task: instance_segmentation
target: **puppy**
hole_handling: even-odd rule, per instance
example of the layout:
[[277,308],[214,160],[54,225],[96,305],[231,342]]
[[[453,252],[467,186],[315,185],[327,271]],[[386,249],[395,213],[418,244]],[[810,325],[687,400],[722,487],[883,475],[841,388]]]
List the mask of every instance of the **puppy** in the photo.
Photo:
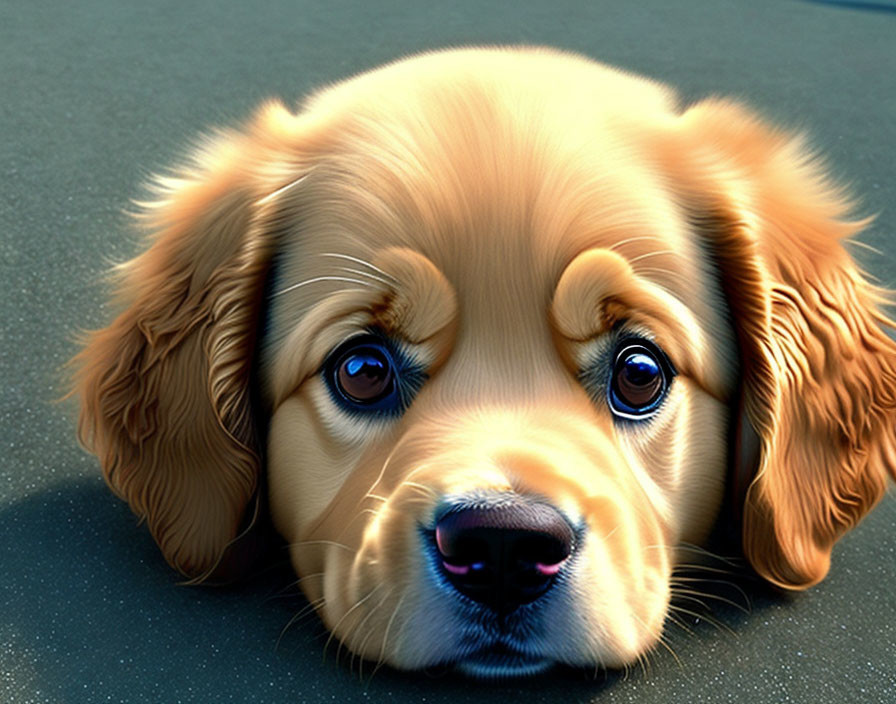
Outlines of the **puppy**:
[[144,519],[170,565],[196,581],[233,574],[235,564],[260,549],[248,529],[268,515],[287,543],[302,589],[334,636],[357,655],[408,670],[445,664],[479,677],[533,674],[556,664],[623,667],[660,643],[681,544],[704,542],[725,504],[738,515],[745,555],[761,577],[786,589],[804,589],[826,577],[833,544],[881,498],[895,467],[896,347],[883,330],[885,293],[862,277],[842,244],[865,224],[846,220],[849,204],[808,154],[801,139],[776,131],[736,104],[715,98],[684,108],[668,88],[564,52],[522,48],[443,51],[406,59],[318,92],[297,113],[270,102],[242,130],[217,132],[175,176],[157,180],[155,197],[139,217],[150,246],[119,270],[121,315],[91,336],[76,361],[81,440],[99,457],[108,484]]

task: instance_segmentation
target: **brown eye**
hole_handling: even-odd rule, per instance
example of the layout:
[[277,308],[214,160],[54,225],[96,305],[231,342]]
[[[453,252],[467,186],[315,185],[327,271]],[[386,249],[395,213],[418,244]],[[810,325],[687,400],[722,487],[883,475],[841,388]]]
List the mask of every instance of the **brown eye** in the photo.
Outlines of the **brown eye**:
[[660,353],[640,344],[626,344],[616,354],[610,385],[610,408],[618,415],[624,417],[639,417],[648,415],[657,408],[665,395],[671,376]]
[[402,345],[376,330],[351,337],[335,348],[328,356],[321,369],[322,379],[330,393],[331,400],[344,412],[358,418],[365,418],[376,422],[389,420],[400,416],[408,407],[427,378],[424,367]]
[[367,344],[346,351],[335,366],[335,380],[338,390],[350,401],[361,404],[373,403],[390,394],[394,388],[392,363],[386,350],[377,345]]

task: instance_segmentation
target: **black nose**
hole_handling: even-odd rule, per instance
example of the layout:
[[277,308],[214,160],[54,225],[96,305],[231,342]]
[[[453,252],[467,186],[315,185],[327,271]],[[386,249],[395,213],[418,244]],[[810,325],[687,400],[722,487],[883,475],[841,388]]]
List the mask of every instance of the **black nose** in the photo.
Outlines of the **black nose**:
[[567,520],[554,508],[546,504],[533,502],[512,504],[487,508],[470,508],[448,512],[436,525],[435,538],[443,572],[448,581],[462,594],[499,612],[506,613],[521,605],[536,600],[548,590],[573,549],[574,532]]

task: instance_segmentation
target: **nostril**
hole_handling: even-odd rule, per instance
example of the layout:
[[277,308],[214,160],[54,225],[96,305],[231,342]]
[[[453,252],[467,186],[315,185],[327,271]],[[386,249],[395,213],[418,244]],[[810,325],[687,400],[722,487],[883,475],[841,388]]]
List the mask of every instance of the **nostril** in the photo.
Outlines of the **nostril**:
[[551,564],[537,563],[535,565],[537,571],[544,575],[554,575],[558,573],[562,565],[566,560],[567,558],[564,559],[556,563]]
[[574,539],[572,527],[558,511],[549,505],[529,502],[486,508],[471,508],[449,512],[438,521],[435,531],[435,541],[445,577],[462,594],[498,610],[507,611],[535,600],[548,590],[572,552]]
[[460,575],[465,575],[469,573],[472,568],[472,565],[468,565],[460,564],[455,565],[443,560],[442,565],[443,563],[444,568],[453,574]]
[[494,564],[494,541],[480,529],[462,526],[463,521],[456,520],[457,514],[451,514],[437,525],[435,533],[436,544],[445,569],[453,575],[481,575],[486,571],[487,567]]

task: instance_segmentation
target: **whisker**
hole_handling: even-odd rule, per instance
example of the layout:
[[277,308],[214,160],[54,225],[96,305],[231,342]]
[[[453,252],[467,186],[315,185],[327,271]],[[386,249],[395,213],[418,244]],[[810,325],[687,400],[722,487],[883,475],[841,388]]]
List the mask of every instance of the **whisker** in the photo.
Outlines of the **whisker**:
[[693,630],[687,625],[673,614],[668,612],[666,615],[667,620],[671,621],[675,625],[685,631],[689,636],[693,636],[694,634]]
[[681,613],[689,615],[698,620],[703,619],[715,627],[720,631],[725,632],[733,637],[737,637],[737,634],[729,627],[711,616],[704,613],[702,614],[675,604],[670,604],[669,609]]
[[436,500],[439,496],[431,488],[416,482],[406,480],[400,485],[420,490],[425,495]]
[[[361,653],[374,632],[374,629],[371,627],[361,641],[357,650],[357,652],[353,650],[350,658],[349,669],[353,675],[355,659],[357,656],[359,668],[359,681],[363,683],[363,665],[365,661],[365,657]],[[365,623],[369,619],[373,612],[371,611],[365,618],[362,624]],[[360,626],[354,630],[360,631]]]
[[356,520],[367,513],[376,516],[377,514],[377,510],[370,507],[357,510],[353,517],[344,525],[336,537],[342,538],[348,530],[349,530]]
[[[726,586],[738,592],[743,598],[747,608],[751,610],[751,601],[747,593],[740,586],[733,582],[728,580],[714,579],[703,577],[691,577],[675,575],[674,571],[669,583],[673,585],[690,584],[714,584]],[[708,593],[707,596],[713,596]]]
[[316,612],[318,608],[324,605],[326,601],[326,597],[321,597],[310,602],[291,618],[281,631],[275,644],[275,652],[279,647],[280,643],[288,630],[302,619],[312,613]]
[[644,236],[638,236],[632,237],[622,240],[607,248],[610,251],[618,251],[623,246],[631,242],[647,240],[651,240],[659,242],[664,242],[663,238],[651,235],[646,235]]
[[387,624],[385,631],[379,657],[376,665],[368,681],[368,685],[370,683],[377,672],[385,662],[385,653],[386,645],[388,640],[389,632],[395,619],[399,612],[404,599],[404,595],[401,596]]
[[680,542],[674,546],[679,549],[690,550],[733,566],[739,566],[743,564],[743,559],[736,557],[726,557],[712,552],[701,546],[690,543]]
[[[672,593],[677,596],[681,596],[684,598],[690,598],[696,601],[695,597],[700,597],[715,600],[729,605],[746,614],[752,613],[750,609],[722,596],[704,592],[700,592],[683,588],[675,583],[674,578],[671,582],[672,586]],[[707,605],[703,604],[708,609]]]
[[407,499],[408,502],[416,505],[422,505],[425,507],[431,504],[437,498],[435,494],[431,492],[425,492],[419,488],[411,486],[409,488],[413,490],[415,497]]
[[319,540],[309,540],[290,543],[290,547],[299,547],[308,545],[319,544],[334,546],[354,553],[356,549],[339,542],[331,540],[317,539]]
[[736,576],[740,573],[736,570],[732,570],[704,565],[689,563],[680,563],[676,565],[676,569],[692,570],[695,572],[705,572],[714,573],[732,576]]
[[365,260],[352,256],[340,253],[335,253],[329,252],[320,254],[323,256],[344,259],[366,266],[381,274],[396,283],[399,283],[397,279],[387,272]]
[[[638,663],[641,667],[645,680],[649,674],[649,659],[646,657],[648,653],[638,653],[637,658]],[[635,619],[643,628],[645,632],[649,637],[650,633],[650,629],[636,613],[632,613],[632,615]]]
[[642,673],[646,681],[648,677],[649,670],[648,669],[648,665],[645,653],[639,653],[637,657],[638,663],[642,669]]
[[408,480],[420,473],[432,469],[432,464],[427,462],[423,462],[425,463],[420,463],[412,470],[407,474],[406,480]]
[[634,269],[634,273],[639,276],[648,273],[662,274],[683,281],[688,281],[690,280],[685,274],[667,269],[655,267],[641,267]]
[[691,576],[692,568],[688,568],[686,571],[679,573],[677,569],[672,572],[671,580],[677,583],[712,584],[724,585],[744,592],[734,581],[722,579],[715,579],[704,576]]
[[279,195],[291,189],[303,181],[310,174],[306,173],[293,181],[279,188],[258,200],[256,204],[261,205],[275,198]]
[[374,516],[378,513],[376,509],[370,508],[365,508],[357,511],[353,517],[344,525],[342,529],[339,533],[337,537],[341,537],[345,534],[358,518],[368,513]]
[[872,252],[873,253],[880,256],[886,256],[884,252],[877,248],[865,242],[859,240],[853,239],[847,239],[843,241],[849,245],[854,245]]
[[595,665],[594,675],[593,676],[596,681],[599,670],[603,670],[604,674],[605,682],[607,677],[607,673],[606,666],[603,660],[602,656],[598,656],[597,661]]
[[650,252],[640,255],[628,260],[628,263],[631,265],[639,261],[650,257],[671,254],[673,255],[676,254],[675,250],[667,249],[665,250],[659,250]]
[[663,634],[660,634],[657,643],[663,647],[669,652],[676,662],[680,670],[684,670],[684,666],[683,663],[677,654],[668,642]]
[[[367,514],[374,516],[380,515],[380,509],[367,507],[358,510],[355,514],[342,528],[337,537],[342,537],[354,523],[357,519]],[[431,503],[435,497],[435,494],[421,494],[419,488],[411,486],[410,488],[419,493],[411,498],[404,499],[405,503],[411,505],[427,505]],[[385,502],[389,501],[380,497],[375,497]]]
[[726,597],[708,592],[699,592],[692,589],[686,589],[676,582],[673,578],[670,583],[672,586],[672,593],[676,595],[690,595],[699,597],[703,599],[711,599],[714,601],[719,601],[747,614],[751,613],[750,601],[742,589],[741,591],[748,605],[744,606]]
[[[350,672],[353,668],[354,659],[356,652],[359,658],[359,680],[363,682],[363,669],[364,657],[362,654],[367,643],[370,638],[375,632],[372,626],[368,632],[359,645],[359,646],[353,654],[350,663]],[[374,613],[378,612],[386,601],[391,595],[393,590],[390,590],[377,605],[358,626],[356,630],[360,631],[360,629]]]
[[396,282],[390,281],[384,278],[371,273],[360,270],[347,267],[340,267],[339,270],[349,273],[367,277],[378,282],[382,283],[387,286],[394,286]]
[[362,501],[369,496],[383,500],[385,503],[386,499],[385,499],[374,494],[373,493],[379,483],[382,479],[392,459],[400,446],[401,445],[397,443],[386,458],[375,480],[361,500]]
[[408,627],[412,622],[412,619],[406,618],[404,622],[396,635],[395,640],[397,645],[402,643],[405,632]]
[[323,572],[316,573],[312,573],[299,578],[291,582],[274,594],[266,598],[264,604],[275,599],[296,596],[296,591],[286,595],[287,590],[292,590],[300,585],[304,581],[313,577],[323,577],[325,573]]
[[292,285],[273,293],[270,297],[274,298],[310,284],[325,281],[337,281],[355,284],[369,288],[371,287],[370,281],[354,279],[346,277],[326,275],[314,277],[305,281]]
[[602,538],[603,542],[607,540],[621,528],[622,524],[620,523],[614,528],[605,535]]
[[705,602],[700,599],[697,595],[693,595],[689,593],[674,589],[673,588],[672,593],[674,598],[688,600],[698,604],[709,613],[711,610]]
[[[376,478],[367,491],[356,504],[356,510],[368,497],[379,501],[384,504],[388,502],[388,498],[375,494],[374,491],[382,479],[386,472],[390,463],[400,446],[396,445],[390,452],[386,458]],[[344,533],[352,521],[350,521],[340,534]],[[343,256],[348,257],[348,255],[337,255],[331,252],[330,256]],[[355,516],[352,520],[353,522],[363,511]]]
[[[359,600],[343,614],[334,626],[330,630],[330,634],[323,648],[323,661],[325,661],[328,647],[336,635],[336,631],[343,621],[351,615],[355,610],[361,606],[379,590],[379,587],[376,587],[364,597]],[[338,663],[341,650],[346,639],[340,637],[336,655],[336,662]]]
[[[376,509],[368,507],[357,510],[355,514],[343,527],[340,531],[337,537],[341,537],[345,534],[358,518],[368,514],[376,516],[380,513],[380,509]],[[405,499],[406,503],[411,504],[429,503],[433,501],[436,497],[435,493],[427,494],[420,493],[425,487],[417,485],[416,486],[411,483],[409,487],[420,494],[412,499]],[[370,497],[383,502],[384,504],[388,502],[387,498],[371,495]]]

